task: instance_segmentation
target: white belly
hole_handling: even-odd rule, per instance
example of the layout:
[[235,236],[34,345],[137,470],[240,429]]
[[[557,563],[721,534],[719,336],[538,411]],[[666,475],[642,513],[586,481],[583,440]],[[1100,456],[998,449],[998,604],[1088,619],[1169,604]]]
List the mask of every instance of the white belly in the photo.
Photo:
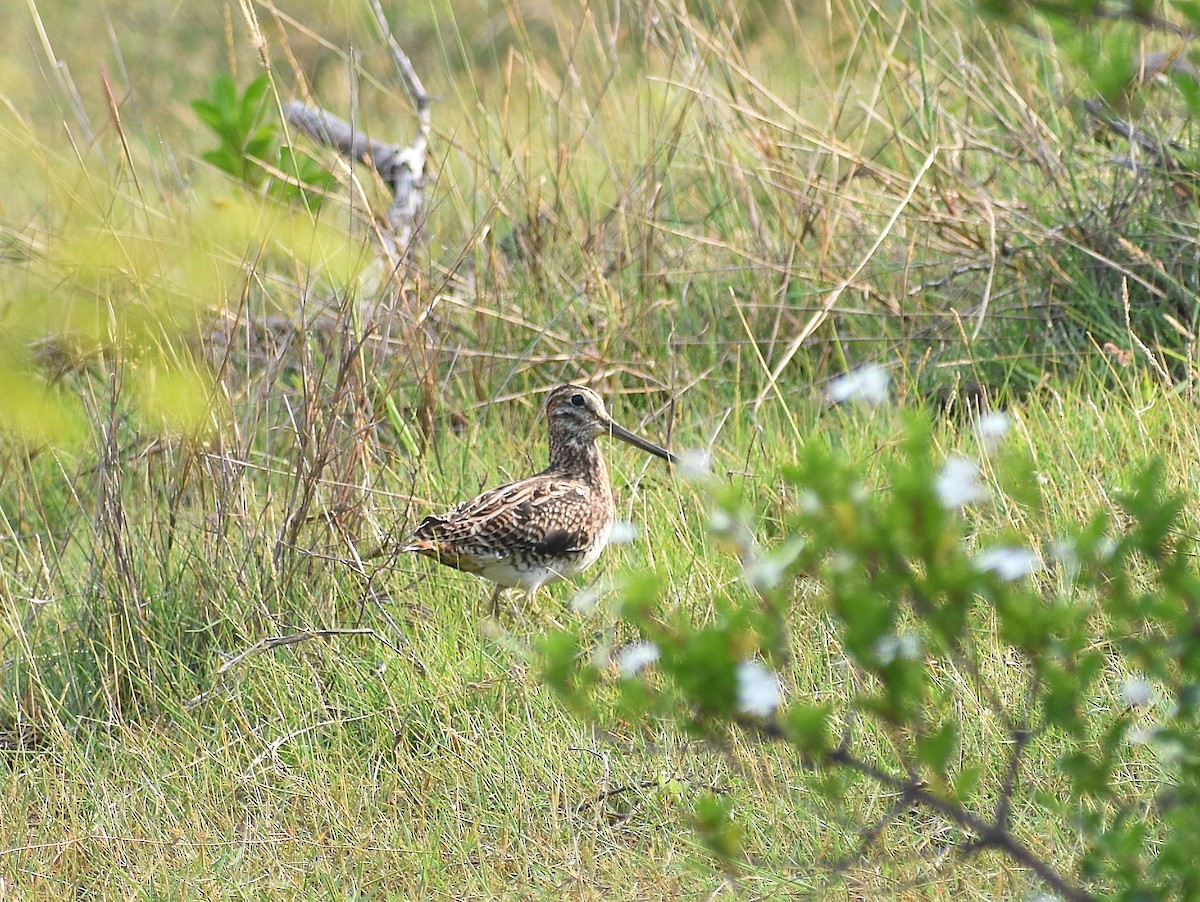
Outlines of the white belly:
[[485,565],[479,571],[479,575],[496,584],[509,588],[520,587],[528,592],[535,592],[543,585],[575,576],[593,565],[599,558],[607,544],[612,526],[611,521],[596,533],[595,539],[585,551],[534,561],[524,561],[507,557]]

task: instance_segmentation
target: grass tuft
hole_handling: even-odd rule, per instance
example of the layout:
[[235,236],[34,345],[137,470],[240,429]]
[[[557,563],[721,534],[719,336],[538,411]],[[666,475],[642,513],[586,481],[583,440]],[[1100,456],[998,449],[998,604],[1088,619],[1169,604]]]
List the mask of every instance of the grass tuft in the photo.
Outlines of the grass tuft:
[[[553,589],[538,611],[515,611],[498,635],[480,627],[487,589],[471,578],[396,556],[396,543],[426,513],[544,465],[540,394],[560,380],[596,385],[620,422],[680,449],[710,449],[716,473],[762,511],[783,508],[778,474],[800,438],[814,433],[887,483],[891,413],[833,410],[823,403],[827,381],[865,362],[887,366],[900,405],[942,408],[938,443],[950,450],[971,442],[967,414],[985,404],[1010,408],[1057,522],[1072,523],[1149,453],[1166,460],[1165,478],[1193,493],[1199,440],[1191,399],[1197,270],[1191,199],[1171,175],[1125,164],[1062,104],[1062,61],[1035,38],[990,28],[959,4],[704,2],[477,4],[447,0],[391,10],[394,32],[436,99],[424,241],[396,272],[375,253],[376,220],[391,198],[374,174],[294,140],[287,150],[318,158],[331,178],[319,204],[287,206],[245,183],[208,164],[193,104],[225,73],[239,89],[265,74],[267,109],[291,98],[311,99],[387,141],[410,139],[409,108],[365,4],[318,2],[110,9],[34,0],[0,17],[0,606],[1,875],[24,898],[153,895],[630,898],[718,895],[724,882],[690,828],[710,795],[728,802],[750,857],[738,888],[746,896],[956,898],[1025,896],[1030,878],[992,854],[950,859],[955,830],[849,785],[839,806],[802,764],[735,736],[717,751],[662,727],[599,735],[563,710],[540,681],[534,653],[546,635],[585,616],[567,604],[579,587]],[[668,607],[702,623],[714,597],[739,589],[737,561],[711,546],[698,493],[650,462],[609,449],[620,516],[641,526],[637,541],[609,549],[597,571],[597,639],[616,645],[611,586],[646,564],[662,577]],[[786,694],[836,699],[847,673],[825,620],[798,594]],[[1003,734],[963,692],[961,754],[983,754]],[[1066,822],[1028,822],[1022,837],[1050,860],[1073,849]],[[997,506],[978,528],[1027,532],[1026,511]],[[1032,778],[1055,786],[1050,747],[1034,750]],[[1144,761],[1129,762],[1130,781],[1154,779]],[[778,522],[751,524],[767,540]]]

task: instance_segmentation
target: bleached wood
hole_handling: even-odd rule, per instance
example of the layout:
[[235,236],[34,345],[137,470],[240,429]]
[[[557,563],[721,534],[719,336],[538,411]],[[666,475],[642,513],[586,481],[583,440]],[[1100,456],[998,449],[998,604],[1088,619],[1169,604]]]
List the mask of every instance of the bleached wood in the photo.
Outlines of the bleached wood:
[[405,146],[369,138],[349,122],[321,108],[298,101],[284,103],[283,112],[288,123],[317,143],[334,149],[344,157],[371,165],[391,190],[393,197],[386,214],[394,245],[386,250],[406,254],[420,230],[424,202],[425,170],[431,125],[431,113],[428,95],[410,60],[394,38],[378,0],[371,0],[372,9],[417,118],[417,137],[411,145]]

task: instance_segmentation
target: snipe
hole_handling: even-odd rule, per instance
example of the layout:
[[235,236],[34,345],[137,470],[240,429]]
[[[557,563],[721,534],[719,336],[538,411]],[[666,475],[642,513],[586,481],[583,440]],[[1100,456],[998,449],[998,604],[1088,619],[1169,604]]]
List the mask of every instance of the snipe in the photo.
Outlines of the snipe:
[[551,390],[545,405],[549,436],[549,466],[539,474],[487,491],[444,514],[428,516],[420,523],[404,550],[428,556],[447,566],[478,575],[496,584],[490,605],[494,615],[503,589],[521,587],[532,597],[542,585],[581,573],[598,559],[608,540],[614,521],[614,499],[608,473],[596,439],[608,434],[672,463],[677,460],[671,452],[617,425],[607,412],[601,398],[589,388],[567,384]]

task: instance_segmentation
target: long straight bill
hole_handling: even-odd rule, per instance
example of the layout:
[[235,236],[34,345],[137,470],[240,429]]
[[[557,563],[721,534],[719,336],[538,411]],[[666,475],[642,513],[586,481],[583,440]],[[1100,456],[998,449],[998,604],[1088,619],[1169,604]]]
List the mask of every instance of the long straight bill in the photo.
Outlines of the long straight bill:
[[614,423],[610,423],[610,430],[612,435],[631,445],[674,464],[678,461],[677,457],[669,451],[633,433]]

